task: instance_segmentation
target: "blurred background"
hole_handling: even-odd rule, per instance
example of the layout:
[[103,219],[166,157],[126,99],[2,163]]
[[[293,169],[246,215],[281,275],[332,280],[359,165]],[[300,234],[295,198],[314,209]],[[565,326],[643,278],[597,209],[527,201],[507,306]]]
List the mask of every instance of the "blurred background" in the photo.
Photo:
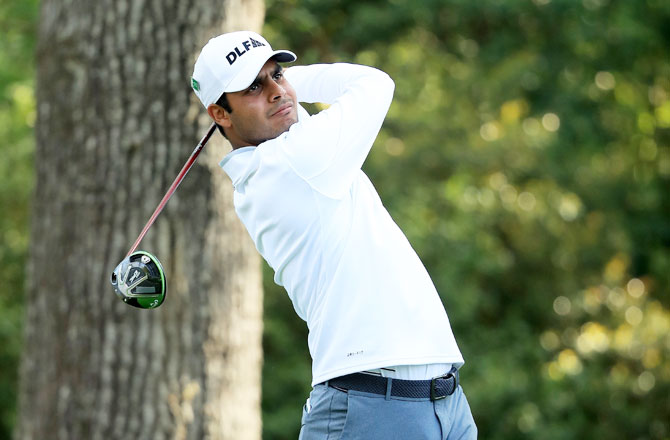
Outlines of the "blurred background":
[[[422,258],[440,292],[465,360],[461,379],[483,439],[670,439],[670,3],[666,0],[628,0],[399,0],[383,1],[325,0],[267,0],[264,34],[274,47],[292,49],[302,63],[345,61],[373,65],[387,72],[396,82],[395,100],[365,167],[390,212]],[[10,438],[16,417],[17,371],[21,350],[24,288],[34,170],[34,53],[39,3],[35,0],[0,0],[0,326],[0,438]],[[305,327],[266,266],[263,388],[263,439],[297,439],[302,404],[309,393],[311,374]]]

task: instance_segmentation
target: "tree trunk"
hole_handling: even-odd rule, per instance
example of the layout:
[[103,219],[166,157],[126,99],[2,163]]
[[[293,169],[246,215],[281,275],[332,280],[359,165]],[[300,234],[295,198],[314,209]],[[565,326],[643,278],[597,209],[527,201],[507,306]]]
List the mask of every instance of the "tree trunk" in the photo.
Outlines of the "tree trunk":
[[169,287],[165,303],[156,310],[140,310],[125,305],[115,296],[108,280],[209,124],[208,117],[188,85],[196,55],[208,38],[223,32],[246,28],[260,30],[264,12],[263,0],[129,0],[110,1],[43,0],[37,54],[36,188],[34,200],[25,328],[25,349],[22,361],[17,439],[260,439],[260,397],[262,299],[259,257],[232,209],[232,185],[217,164],[228,148],[216,133],[139,248],[156,254],[165,268]]

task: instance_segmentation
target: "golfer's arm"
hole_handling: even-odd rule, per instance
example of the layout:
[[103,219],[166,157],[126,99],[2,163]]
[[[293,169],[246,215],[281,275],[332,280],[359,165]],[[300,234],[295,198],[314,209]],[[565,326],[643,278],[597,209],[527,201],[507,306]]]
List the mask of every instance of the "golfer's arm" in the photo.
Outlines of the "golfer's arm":
[[371,67],[348,64],[322,64],[317,65],[292,67],[286,71],[286,78],[296,91],[298,100],[302,102],[318,102],[331,104],[329,108],[291,128],[287,144],[287,155],[295,170],[319,189],[328,194],[340,194],[345,191],[356,172],[360,170],[380,129],[391,102],[395,85],[386,73]]
[[[355,99],[373,111],[377,109],[385,115],[393,95],[394,83],[387,74],[375,68],[367,66],[343,63],[334,64],[318,64],[306,66],[297,66],[286,69],[285,74],[287,78],[296,91],[299,102],[334,104],[341,97],[353,93]],[[360,86],[362,90],[355,90]]]

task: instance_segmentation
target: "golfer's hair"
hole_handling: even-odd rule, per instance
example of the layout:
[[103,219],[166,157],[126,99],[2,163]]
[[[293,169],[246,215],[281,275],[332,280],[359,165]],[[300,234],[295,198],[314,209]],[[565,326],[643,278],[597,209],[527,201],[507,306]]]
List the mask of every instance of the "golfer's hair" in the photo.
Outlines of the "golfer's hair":
[[[226,93],[224,92],[216,102],[215,104],[220,106],[226,110],[227,112],[232,113],[232,109],[227,99]],[[216,124],[219,131],[227,140],[227,137],[223,128],[223,127],[218,124]]]

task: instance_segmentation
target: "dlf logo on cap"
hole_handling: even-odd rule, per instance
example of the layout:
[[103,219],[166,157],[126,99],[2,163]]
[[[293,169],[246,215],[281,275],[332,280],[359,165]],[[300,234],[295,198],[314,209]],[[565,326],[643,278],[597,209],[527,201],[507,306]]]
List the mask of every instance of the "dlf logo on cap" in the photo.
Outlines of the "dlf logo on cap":
[[256,78],[264,64],[271,58],[279,62],[294,62],[297,58],[294,53],[286,50],[273,51],[269,43],[260,35],[251,31],[240,31],[224,34],[211,39],[203,48],[195,64],[191,82],[191,87],[206,108],[217,101],[223,93],[231,93],[246,89]]
[[243,49],[242,51],[237,47],[226,56],[226,58],[231,66],[238,58],[238,57],[243,55],[249,50],[253,48],[264,46],[266,45],[252,38],[249,38],[249,40],[242,42]]

